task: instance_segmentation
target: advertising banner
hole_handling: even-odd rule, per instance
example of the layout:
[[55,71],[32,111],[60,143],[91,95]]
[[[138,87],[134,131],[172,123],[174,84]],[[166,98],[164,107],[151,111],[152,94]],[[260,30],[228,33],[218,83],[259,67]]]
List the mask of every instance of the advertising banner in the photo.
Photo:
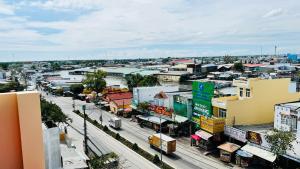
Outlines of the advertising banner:
[[177,115],[184,116],[182,117],[187,117],[187,100],[182,97],[178,95],[174,96],[174,101],[173,105],[174,107],[174,111],[176,114]]
[[214,94],[214,84],[210,82],[199,82],[195,81],[192,85],[193,103],[193,111],[192,120],[197,123],[199,124],[200,115],[202,115],[210,117],[212,116],[212,106],[211,99],[213,98]]

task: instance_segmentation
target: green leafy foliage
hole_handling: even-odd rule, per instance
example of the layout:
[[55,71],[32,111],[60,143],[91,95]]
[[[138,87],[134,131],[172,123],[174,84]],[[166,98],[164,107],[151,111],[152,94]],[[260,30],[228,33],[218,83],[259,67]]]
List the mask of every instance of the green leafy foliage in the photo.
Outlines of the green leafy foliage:
[[84,88],[85,87],[81,84],[72,84],[70,87],[70,91],[75,95],[77,95],[83,92]]
[[103,79],[106,77],[107,73],[101,70],[97,70],[99,71],[94,71],[96,72],[86,74],[86,79],[82,82],[86,85],[87,89],[95,91],[99,93],[103,91],[102,90],[106,87],[106,81]]
[[136,151],[139,149],[139,145],[138,147],[137,143],[135,143],[132,145],[132,149]]
[[160,163],[160,159],[158,155],[156,154],[153,158],[152,162],[155,163]]
[[44,99],[41,99],[41,105],[42,121],[47,121],[60,122],[65,123],[69,120],[70,120],[62,111],[60,107],[55,104]]
[[244,72],[244,67],[242,63],[243,62],[238,62],[234,63],[234,67],[233,65],[234,70],[241,72]]
[[143,103],[139,103],[137,107],[137,108],[143,112],[147,112],[149,107],[149,103],[145,102],[141,102]]
[[126,75],[125,78],[127,82],[129,90],[131,90],[131,92],[134,87],[145,86],[151,86],[160,85],[159,81],[158,81],[157,77],[153,76],[154,75],[149,75],[143,76],[139,74],[128,74],[130,75]]
[[10,82],[6,84],[0,84],[0,93],[3,93],[13,91],[11,90],[18,91],[22,91],[24,90],[24,86],[23,86],[17,81],[14,81]]
[[273,152],[276,156],[283,155],[285,154],[287,150],[292,150],[294,149],[292,143],[296,138],[294,133],[290,132],[277,130],[273,130],[273,131],[266,135],[266,140],[271,146],[271,152]]

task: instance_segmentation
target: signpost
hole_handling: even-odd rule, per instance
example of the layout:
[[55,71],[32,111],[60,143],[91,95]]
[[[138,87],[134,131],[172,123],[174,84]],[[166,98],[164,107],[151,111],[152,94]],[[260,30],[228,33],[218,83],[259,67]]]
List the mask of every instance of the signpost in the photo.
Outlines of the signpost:
[[214,94],[214,84],[210,82],[202,82],[194,81],[192,85],[193,103],[193,108],[192,121],[196,122],[198,125],[200,122],[200,115],[205,115],[203,116],[211,117],[212,115],[212,106],[211,99],[213,98]]

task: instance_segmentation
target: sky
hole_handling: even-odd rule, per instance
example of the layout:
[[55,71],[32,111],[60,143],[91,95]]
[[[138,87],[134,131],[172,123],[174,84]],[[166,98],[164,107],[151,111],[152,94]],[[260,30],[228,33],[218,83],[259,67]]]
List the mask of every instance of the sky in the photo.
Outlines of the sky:
[[300,0],[294,0],[213,0],[0,0],[0,62],[12,61],[90,59],[109,59],[175,57],[219,56],[230,55],[242,55],[265,54],[274,54],[274,45],[278,46],[277,51],[282,54],[291,53],[300,53]]

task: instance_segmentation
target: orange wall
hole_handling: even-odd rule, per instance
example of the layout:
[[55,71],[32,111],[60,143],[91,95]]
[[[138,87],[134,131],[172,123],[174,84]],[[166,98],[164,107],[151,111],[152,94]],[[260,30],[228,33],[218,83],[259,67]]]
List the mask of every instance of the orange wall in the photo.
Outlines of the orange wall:
[[0,142],[0,161],[1,169],[45,169],[44,153],[42,132],[41,123],[41,119],[40,102],[39,93],[35,92],[20,92],[16,93],[0,94],[0,133],[1,137]]

